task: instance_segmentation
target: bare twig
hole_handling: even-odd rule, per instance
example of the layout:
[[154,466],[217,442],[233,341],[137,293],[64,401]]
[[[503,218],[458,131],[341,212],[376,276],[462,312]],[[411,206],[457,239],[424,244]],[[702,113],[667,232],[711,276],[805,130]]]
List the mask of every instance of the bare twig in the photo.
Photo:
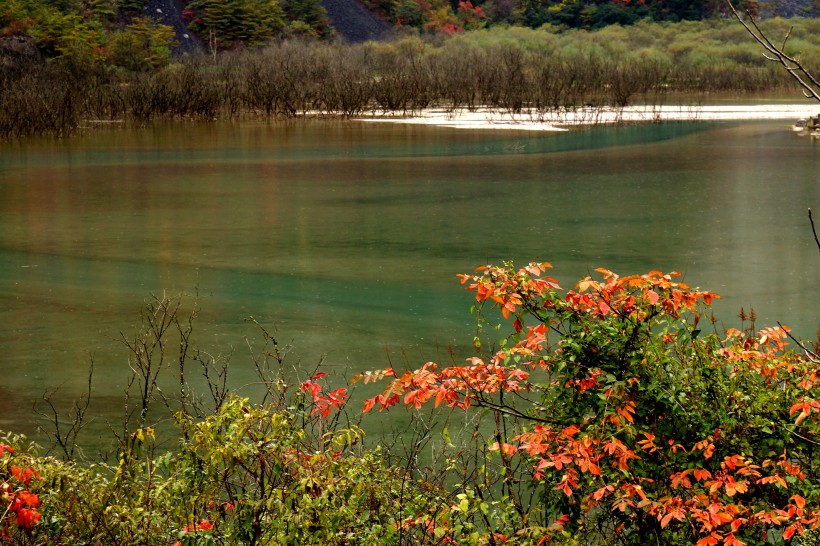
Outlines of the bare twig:
[[[93,356],[89,368],[87,380],[87,391],[74,401],[71,408],[66,415],[61,415],[54,400],[60,388],[55,388],[43,394],[42,400],[49,408],[48,412],[37,409],[37,413],[51,421],[53,427],[52,434],[56,443],[51,447],[58,446],[63,453],[65,460],[73,460],[75,451],[78,447],[77,439],[83,428],[87,425],[86,414],[91,402],[92,382],[94,367]],[[68,421],[62,421],[66,417]]]
[[808,348],[803,342],[799,340],[791,334],[789,330],[787,329],[778,321],[777,324],[786,335],[790,339],[799,347],[803,350],[805,355],[807,359],[813,362],[820,364],[820,355],[813,351]]
[[812,98],[820,102],[820,83],[800,62],[797,58],[786,54],[784,50],[791,33],[791,29],[787,34],[780,47],[774,45],[761,29],[748,10],[744,11],[746,18],[743,17],[730,0],[725,1],[737,19],[755,40],[762,45],[769,54],[763,54],[767,59],[782,65],[785,69],[800,85],[803,89],[804,95],[808,98]]
[[808,215],[813,234],[816,243],[818,248],[818,251],[820,251],[820,239],[818,239],[818,236],[813,219],[811,210],[809,207],[808,211]]

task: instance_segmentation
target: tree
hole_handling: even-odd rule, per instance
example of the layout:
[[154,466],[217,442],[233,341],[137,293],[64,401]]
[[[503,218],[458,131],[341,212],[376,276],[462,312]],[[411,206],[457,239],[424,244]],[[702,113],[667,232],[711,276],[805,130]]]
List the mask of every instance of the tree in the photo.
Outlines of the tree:
[[189,28],[222,49],[228,49],[243,44],[252,46],[262,44],[272,39],[286,26],[284,11],[276,0],[193,0],[186,5],[186,14],[191,21]]
[[284,4],[287,15],[287,19],[291,22],[291,27],[295,23],[301,23],[307,26],[313,35],[323,37],[329,37],[332,31],[327,13],[320,0],[285,0]]

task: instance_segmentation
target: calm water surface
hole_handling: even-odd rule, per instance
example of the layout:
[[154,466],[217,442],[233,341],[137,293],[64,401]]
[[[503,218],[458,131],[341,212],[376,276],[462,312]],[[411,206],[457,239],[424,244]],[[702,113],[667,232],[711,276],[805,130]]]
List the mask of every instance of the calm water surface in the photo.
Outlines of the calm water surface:
[[737,326],[738,308],[754,306],[761,326],[781,320],[803,336],[813,336],[818,324],[820,261],[806,219],[806,207],[820,211],[820,184],[817,173],[820,143],[795,136],[784,122],[699,123],[592,129],[566,133],[482,131],[353,122],[310,122],[297,124],[189,125],[98,132],[62,141],[31,141],[0,144],[0,428],[33,433],[38,422],[31,409],[46,390],[58,387],[66,401],[84,390],[89,359],[94,359],[97,428],[123,411],[118,401],[128,375],[127,353],[116,341],[120,333],[136,331],[141,303],[152,294],[199,291],[202,310],[196,326],[196,345],[214,354],[231,354],[237,383],[253,378],[245,335],[255,344],[259,337],[244,319],[251,315],[295,345],[302,367],[311,368],[324,354],[326,367],[339,373],[386,366],[389,358],[413,364],[446,357],[448,344],[464,356],[471,341],[470,299],[454,276],[484,262],[548,260],[565,288],[600,265],[625,275],[654,269],[682,271],[685,282],[723,295],[715,309],[727,325]]

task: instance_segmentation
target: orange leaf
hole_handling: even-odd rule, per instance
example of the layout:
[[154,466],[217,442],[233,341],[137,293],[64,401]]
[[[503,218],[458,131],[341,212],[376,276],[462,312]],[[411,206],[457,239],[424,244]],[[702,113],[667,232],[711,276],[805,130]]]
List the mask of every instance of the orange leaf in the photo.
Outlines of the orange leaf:
[[801,401],[791,406],[789,414],[792,415],[798,411],[798,410],[802,410],[805,413],[808,408],[808,404],[805,403],[805,401]]
[[489,446],[489,450],[494,451],[499,451],[506,456],[510,457],[515,454],[517,450],[516,446],[511,444],[505,443],[500,444],[496,440],[493,444]]
[[800,496],[795,494],[788,500],[792,500],[799,510],[803,510],[805,505],[805,500],[804,498]]
[[708,470],[702,469],[698,469],[693,471],[693,475],[696,480],[698,481],[702,481],[708,479],[712,477],[710,472]]
[[441,402],[444,398],[446,393],[445,389],[438,389],[434,404],[434,407],[438,408]]
[[715,447],[713,443],[709,443],[709,444],[704,451],[704,458],[707,459],[711,458],[714,453],[715,449]]
[[791,525],[785,529],[783,533],[783,539],[787,540],[791,539],[794,534],[797,530],[796,525]]
[[684,513],[681,509],[677,508],[671,512],[664,516],[661,520],[661,529],[665,528],[673,518],[679,521],[684,521],[685,517]]
[[699,540],[696,544],[696,546],[713,546],[717,544],[719,540],[723,537],[717,533],[713,533]]
[[724,543],[723,541],[724,546],[745,546],[745,543],[734,536],[734,534],[731,534],[724,538]]

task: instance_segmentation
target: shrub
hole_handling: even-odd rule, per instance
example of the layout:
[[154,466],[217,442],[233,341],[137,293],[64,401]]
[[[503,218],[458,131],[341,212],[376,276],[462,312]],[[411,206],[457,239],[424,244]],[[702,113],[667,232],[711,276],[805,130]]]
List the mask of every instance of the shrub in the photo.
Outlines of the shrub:
[[0,442],[0,495],[2,510],[0,514],[0,543],[10,543],[25,544],[30,540],[35,528],[40,521],[42,516],[39,511],[40,499],[37,494],[31,491],[32,482],[38,481],[40,476],[31,458],[21,452],[14,446],[18,444],[19,438],[7,435]]
[[[349,393],[346,387],[327,389],[323,372],[299,382],[285,376],[287,350],[263,329],[264,346],[252,357],[262,388],[256,392],[261,404],[228,392],[227,363],[198,352],[190,343],[197,306],[184,318],[180,300],[162,296],[146,303],[139,331],[122,339],[129,352],[130,376],[124,401],[125,415],[111,464],[106,457],[84,464],[76,458],[74,446],[92,393],[84,397],[67,418],[73,422],[64,429],[49,395],[46,400],[54,412],[55,437],[66,459],[38,455],[40,449],[18,436],[0,435],[0,544],[76,544],[193,545],[287,544],[324,545],[433,543],[431,519],[444,519],[452,502],[440,487],[417,481],[403,468],[392,464],[384,450],[363,448],[364,432],[354,424],[338,424]],[[209,402],[194,390],[191,364],[200,365]]]
[[475,294],[480,329],[491,324],[487,304],[499,309],[503,319],[512,321],[512,330],[496,349],[485,349],[485,340],[477,336],[474,346],[481,352],[465,365],[440,368],[434,362],[400,375],[391,368],[358,376],[366,382],[392,377],[385,391],[365,402],[364,410],[385,410],[399,403],[418,409],[426,404],[484,411],[493,425],[484,455],[494,454],[492,461],[476,466],[476,491],[481,483],[498,483],[522,524],[515,536],[535,534],[545,541],[633,544],[762,544],[771,540],[786,540],[820,526],[820,459],[815,455],[820,432],[820,377],[816,357],[786,351],[788,330],[783,326],[754,332],[731,329],[722,335],[715,331],[707,306],[716,295],[690,288],[659,272],[623,277],[601,269],[602,280],[582,279],[575,289],[561,293],[556,279],[543,275],[550,265],[533,263],[518,271],[511,265],[481,267],[477,274],[460,276]]
[[[444,505],[444,499],[424,492],[397,468],[388,466],[382,452],[357,448],[363,433],[358,427],[320,432],[325,406],[312,404],[309,392],[302,412],[252,404],[246,399],[231,397],[216,411],[202,420],[180,415],[180,443],[173,452],[156,453],[155,432],[152,426],[136,430],[122,445],[115,465],[97,463],[88,467],[29,454],[19,437],[1,446],[0,475],[6,509],[0,524],[0,543],[5,544],[255,544],[397,544],[403,520],[414,520],[437,502]],[[313,408],[320,410],[315,419],[310,415]]]

